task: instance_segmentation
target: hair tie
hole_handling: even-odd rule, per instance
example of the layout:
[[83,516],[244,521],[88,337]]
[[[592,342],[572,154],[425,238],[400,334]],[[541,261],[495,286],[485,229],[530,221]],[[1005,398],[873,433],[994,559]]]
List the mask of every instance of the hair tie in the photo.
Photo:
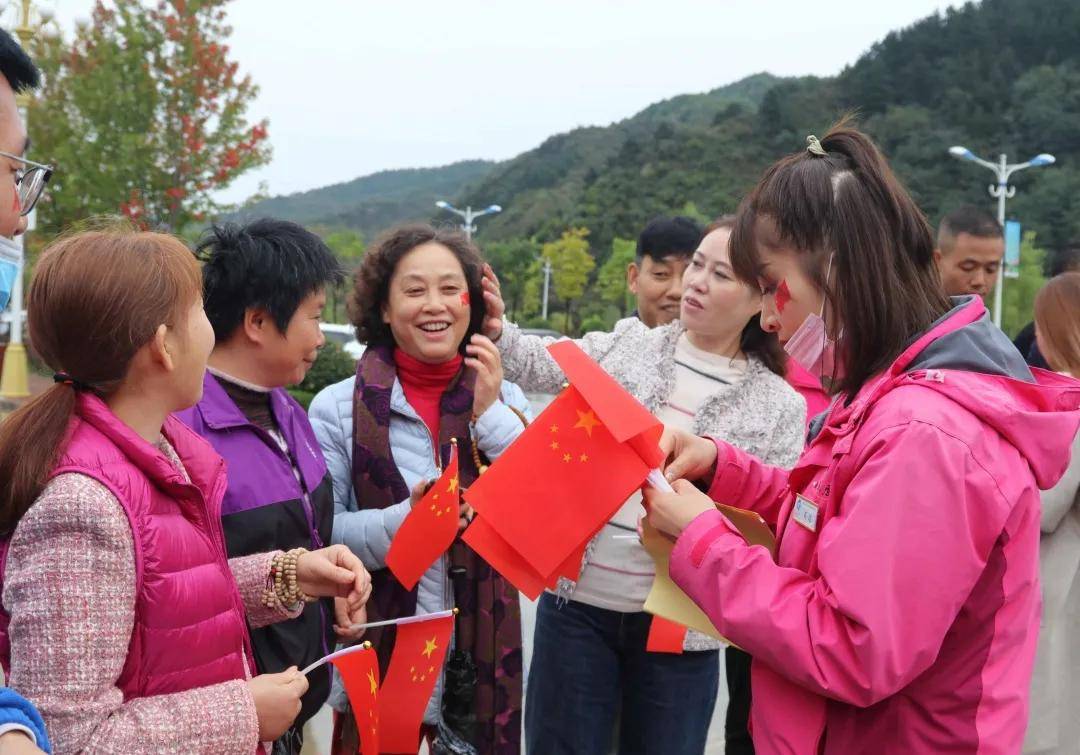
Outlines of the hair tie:
[[827,152],[822,146],[816,135],[809,135],[806,140],[807,142],[807,151],[812,155],[822,157],[827,156]]
[[53,378],[55,384],[69,385],[70,386],[77,390],[83,390],[87,391],[91,390],[89,385],[74,378],[69,374],[61,371],[61,372],[54,373]]

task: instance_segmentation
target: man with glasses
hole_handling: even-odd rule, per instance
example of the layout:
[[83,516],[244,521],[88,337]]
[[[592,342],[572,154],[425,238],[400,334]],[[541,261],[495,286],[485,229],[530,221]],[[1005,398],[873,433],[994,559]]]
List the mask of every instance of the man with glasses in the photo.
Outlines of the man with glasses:
[[17,276],[21,259],[21,246],[11,240],[26,230],[27,218],[52,173],[51,167],[28,161],[23,156],[29,144],[17,104],[15,95],[38,86],[40,77],[38,69],[18,44],[6,31],[0,30],[0,310],[6,306]]
[[[0,30],[0,309],[6,306],[18,270],[21,248],[10,239],[26,230],[26,218],[51,174],[51,168],[27,161],[22,156],[27,146],[26,132],[17,107],[15,95],[38,86],[40,76],[37,68],[23,50],[6,31]],[[0,752],[26,755],[43,752],[37,745],[48,747],[47,739],[37,740],[43,731],[35,732],[31,720],[41,720],[27,702],[24,710],[30,717],[20,716],[12,720],[7,715],[0,723]]]
[[26,227],[26,217],[33,208],[52,172],[52,167],[26,160],[23,156],[28,146],[26,131],[16,103],[16,95],[39,85],[40,75],[36,66],[9,33],[0,29],[0,178],[5,179],[0,182],[0,236],[11,238],[23,232]]

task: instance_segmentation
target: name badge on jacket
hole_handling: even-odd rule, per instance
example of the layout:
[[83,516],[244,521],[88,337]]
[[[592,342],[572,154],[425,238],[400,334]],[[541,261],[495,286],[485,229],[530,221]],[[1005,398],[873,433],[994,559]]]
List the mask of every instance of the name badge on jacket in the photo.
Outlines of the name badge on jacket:
[[819,507],[801,495],[797,495],[793,513],[793,517],[795,522],[812,532],[816,532],[818,517]]

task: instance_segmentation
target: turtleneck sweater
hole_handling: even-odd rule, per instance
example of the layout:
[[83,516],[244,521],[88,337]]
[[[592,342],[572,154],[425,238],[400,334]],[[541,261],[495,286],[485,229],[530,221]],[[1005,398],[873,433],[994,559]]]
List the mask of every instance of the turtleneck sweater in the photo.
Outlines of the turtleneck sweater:
[[407,354],[399,348],[395,348],[394,356],[398,377],[407,401],[420,417],[430,432],[434,449],[438,449],[442,397],[450,383],[459,370],[464,359],[459,353],[447,361],[440,364],[431,364],[423,362]]

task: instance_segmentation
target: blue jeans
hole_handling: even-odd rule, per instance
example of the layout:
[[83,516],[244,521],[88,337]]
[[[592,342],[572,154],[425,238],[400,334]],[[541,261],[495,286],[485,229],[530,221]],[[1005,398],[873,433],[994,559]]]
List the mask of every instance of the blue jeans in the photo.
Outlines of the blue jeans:
[[613,612],[571,600],[559,607],[556,597],[545,593],[538,604],[533,652],[525,702],[525,736],[528,755],[610,755],[615,724],[619,721],[619,755],[699,755],[703,753],[717,693],[719,670],[718,651],[688,652],[682,654],[650,653],[645,650],[651,619],[650,614]]

